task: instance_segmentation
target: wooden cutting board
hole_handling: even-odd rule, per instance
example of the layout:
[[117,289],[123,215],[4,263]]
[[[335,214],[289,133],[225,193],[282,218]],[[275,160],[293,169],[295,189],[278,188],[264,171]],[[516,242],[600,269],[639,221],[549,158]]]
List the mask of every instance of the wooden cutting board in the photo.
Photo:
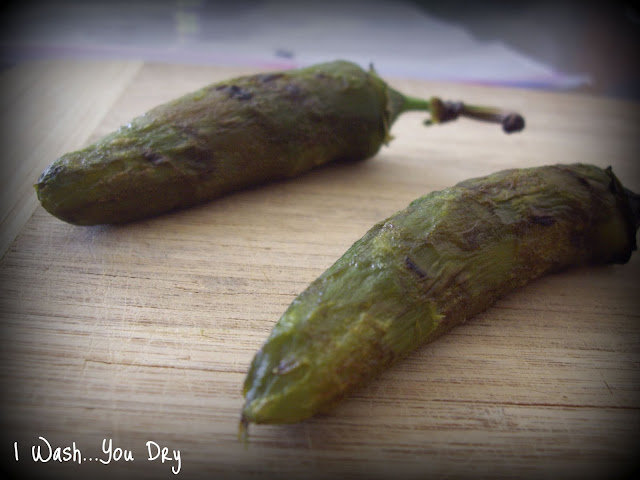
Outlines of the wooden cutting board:
[[[3,115],[1,307],[2,325],[2,467],[23,476],[33,471],[41,478],[174,478],[179,466],[178,478],[418,478],[611,478],[633,470],[640,433],[640,260],[637,253],[627,265],[581,269],[546,277],[504,298],[492,308],[436,342],[421,349],[345,400],[333,413],[291,426],[252,426],[248,448],[237,440],[242,383],[250,361],[292,299],[372,226],[426,192],[505,168],[576,162],[610,166],[630,189],[640,191],[639,163],[637,157],[640,109],[636,104],[578,95],[389,79],[394,87],[416,96],[435,96],[519,110],[527,117],[525,132],[507,137],[497,126],[463,120],[447,125],[425,128],[420,113],[405,114],[393,127],[394,140],[374,158],[362,163],[324,167],[294,180],[245,191],[199,207],[126,226],[77,227],[60,222],[39,207],[31,186],[43,168],[60,154],[85,145],[159,103],[218,80],[251,71],[238,69],[120,62],[59,62],[30,63],[4,72],[1,78]],[[34,462],[32,446],[46,456],[48,445],[66,461]]]

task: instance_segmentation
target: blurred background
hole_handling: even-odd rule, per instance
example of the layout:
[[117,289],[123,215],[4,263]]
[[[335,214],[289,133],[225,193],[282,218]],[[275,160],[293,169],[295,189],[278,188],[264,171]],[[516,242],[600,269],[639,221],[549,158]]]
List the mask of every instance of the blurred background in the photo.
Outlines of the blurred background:
[[372,63],[381,75],[424,79],[578,91],[626,99],[639,100],[640,70],[637,57],[640,34],[640,2],[527,1],[433,2],[425,0],[324,0],[315,2],[283,0],[237,0],[233,1],[181,0],[166,1],[138,0],[58,0],[38,1],[20,0],[1,3],[0,66],[5,69],[25,60],[59,58],[104,59],[131,59],[161,62],[289,68],[341,57],[366,65]]

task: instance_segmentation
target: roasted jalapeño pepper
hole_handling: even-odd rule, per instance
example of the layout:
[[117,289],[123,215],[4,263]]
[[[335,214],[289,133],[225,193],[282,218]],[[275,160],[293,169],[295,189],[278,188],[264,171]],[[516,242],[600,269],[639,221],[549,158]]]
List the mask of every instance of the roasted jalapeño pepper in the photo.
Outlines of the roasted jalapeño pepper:
[[640,217],[640,197],[623,188],[611,170],[582,164],[509,170],[462,182],[453,187],[425,195],[401,211],[375,225],[291,303],[253,359],[244,384],[245,403],[241,415],[241,432],[250,423],[293,423],[329,409],[345,395],[421,345],[428,343],[492,305],[499,298],[539,276],[573,266],[627,262],[636,247],[636,231]]
[[389,86],[371,69],[367,71],[348,61],[336,61],[301,69],[245,76],[211,85],[155,108],[87,147],[64,155],[55,161],[42,173],[35,186],[40,203],[51,214],[67,222],[80,225],[123,223],[198,204],[243,188],[292,177],[329,162],[361,160],[371,157],[391,139],[390,128],[399,115],[410,110],[431,111],[430,122],[445,122],[462,115],[501,123],[507,133],[524,128],[524,120],[518,115],[457,103],[443,102],[437,98],[423,100],[403,95]]

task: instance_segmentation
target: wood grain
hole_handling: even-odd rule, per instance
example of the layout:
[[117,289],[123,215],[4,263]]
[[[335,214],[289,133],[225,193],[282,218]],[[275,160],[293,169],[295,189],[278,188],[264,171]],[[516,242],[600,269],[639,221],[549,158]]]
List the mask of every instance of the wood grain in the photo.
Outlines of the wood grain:
[[[427,478],[614,478],[635,469],[640,433],[640,264],[637,253],[627,265],[575,270],[543,278],[501,300],[498,304],[436,342],[422,348],[347,399],[333,413],[292,426],[252,426],[248,449],[236,439],[244,375],[253,356],[291,300],[373,225],[424,193],[503,168],[581,161],[612,167],[629,188],[640,190],[636,152],[640,114],[638,105],[585,96],[396,80],[390,83],[412,95],[434,95],[513,108],[526,114],[527,128],[523,134],[506,136],[495,126],[465,121],[425,129],[420,113],[405,114],[394,126],[395,141],[367,162],[322,168],[294,180],[245,191],[193,209],[119,227],[75,227],[56,220],[38,206],[0,261],[2,332],[2,466],[22,474],[32,471],[43,478],[97,477],[146,478],[172,477],[173,462],[148,461],[145,443],[150,440],[181,452],[181,478]],[[112,68],[124,86],[107,90],[99,101],[109,112],[93,111],[93,118],[61,117],[60,123],[81,122],[90,133],[68,142],[84,143],[112,130],[160,102],[246,70],[149,64]],[[74,442],[87,458],[107,458],[101,449],[103,438],[132,451],[135,461],[34,464],[29,446],[39,444],[39,435],[62,447]],[[43,136],[31,146],[49,159],[69,143]],[[51,106],[60,115],[80,104]],[[19,442],[20,462],[14,460],[14,441]],[[90,97],[102,95],[99,81]]]
[[33,186],[39,175],[48,164],[67,151],[76,149],[83,145],[141,66],[141,62],[116,62],[43,61],[39,62],[27,62],[2,72],[0,76],[0,107],[2,111],[0,145],[2,157],[0,164],[0,256],[4,253],[38,205]]

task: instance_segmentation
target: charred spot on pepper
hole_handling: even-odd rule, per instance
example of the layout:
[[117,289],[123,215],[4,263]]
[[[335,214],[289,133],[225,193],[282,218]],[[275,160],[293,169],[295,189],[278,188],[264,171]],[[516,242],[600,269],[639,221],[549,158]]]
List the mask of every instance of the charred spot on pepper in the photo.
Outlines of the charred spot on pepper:
[[182,153],[189,159],[188,164],[193,167],[200,173],[205,173],[215,171],[217,167],[215,163],[211,161],[213,153],[204,148],[202,148],[196,145],[191,145],[183,149]]
[[49,180],[64,171],[63,165],[57,164],[51,164],[46,170],[42,172],[37,182],[39,188],[43,188]]
[[590,192],[593,191],[593,185],[584,177],[577,172],[568,167],[561,165],[557,167],[564,172],[568,173],[570,176],[586,187]]
[[405,265],[421,279],[423,279],[427,277],[427,275],[409,256],[405,256]]
[[236,85],[232,85],[229,90],[229,94],[231,98],[234,98],[240,100],[248,100],[252,98],[253,94],[247,90],[240,87]]
[[461,236],[464,242],[461,247],[465,251],[471,251],[476,250],[480,247],[483,240],[485,236],[481,230],[477,228],[477,224],[474,224],[471,228],[463,232],[462,232]]
[[229,85],[224,84],[216,86],[215,90],[218,91],[225,92],[228,94],[229,98],[233,98],[239,100],[248,100],[252,98],[253,94],[249,91],[237,85]]
[[143,157],[152,164],[154,165],[158,165],[166,162],[167,161],[166,157],[165,157],[158,153],[148,149],[143,152]]

